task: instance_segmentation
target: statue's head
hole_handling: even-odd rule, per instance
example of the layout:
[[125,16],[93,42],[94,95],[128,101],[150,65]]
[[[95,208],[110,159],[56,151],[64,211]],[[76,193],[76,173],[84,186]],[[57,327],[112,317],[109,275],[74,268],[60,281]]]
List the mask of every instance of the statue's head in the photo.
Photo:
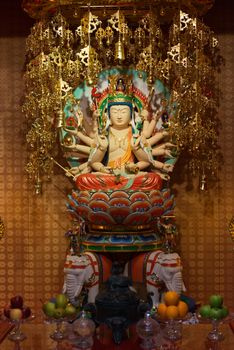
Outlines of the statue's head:
[[117,129],[124,129],[128,127],[130,123],[131,117],[132,112],[129,106],[124,104],[117,104],[110,106],[109,111],[110,125]]
[[[110,120],[110,124],[114,126],[114,127],[118,129],[122,129],[128,127],[132,116],[132,89],[131,87],[132,83],[129,78],[124,80],[121,76],[117,79],[110,80],[109,91],[111,92],[108,96],[107,108],[108,112],[108,116]],[[125,83],[126,81],[127,79],[127,83]]]
[[97,88],[94,89],[95,103],[95,107],[99,109],[100,113],[100,119],[99,123],[100,129],[107,129],[111,124],[119,128],[124,128],[131,124],[134,131],[136,115],[138,115],[145,104],[146,104],[147,100],[146,96],[135,87],[133,83],[133,76],[130,74],[114,74],[108,76],[108,86],[98,95],[96,92]]

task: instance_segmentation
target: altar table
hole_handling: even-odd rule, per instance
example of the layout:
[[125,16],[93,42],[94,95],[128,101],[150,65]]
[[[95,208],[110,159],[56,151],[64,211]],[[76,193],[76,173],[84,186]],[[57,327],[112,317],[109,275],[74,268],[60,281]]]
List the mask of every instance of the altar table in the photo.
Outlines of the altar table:
[[[208,347],[205,343],[207,334],[211,330],[211,326],[207,324],[198,324],[194,325],[183,325],[183,334],[182,341],[179,348],[181,350],[234,350],[234,335],[228,324],[222,325],[221,328],[225,338],[222,342],[220,342],[218,347],[212,348]],[[54,325],[30,323],[31,324],[23,324],[22,329],[28,337],[21,344],[21,350],[52,350],[56,349],[56,344],[49,336],[54,329]],[[124,339],[120,345],[114,344],[108,336],[106,340],[100,335],[99,341],[95,336],[94,345],[92,350],[139,350],[141,349],[139,345],[140,341],[135,333],[128,339]],[[14,350],[14,344],[6,338],[0,345],[0,350]],[[72,348],[66,340],[58,349],[65,350],[72,350]]]

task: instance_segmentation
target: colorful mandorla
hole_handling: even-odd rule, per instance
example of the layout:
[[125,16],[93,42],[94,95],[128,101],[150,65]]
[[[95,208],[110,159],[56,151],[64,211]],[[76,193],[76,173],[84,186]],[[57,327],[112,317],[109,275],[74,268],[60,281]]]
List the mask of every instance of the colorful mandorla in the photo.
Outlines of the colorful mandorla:
[[129,69],[124,71],[118,68],[113,68],[101,73],[97,86],[92,87],[84,84],[75,90],[72,98],[68,98],[64,111],[64,120],[60,135],[60,142],[64,151],[64,155],[70,167],[66,174],[73,177],[76,186],[68,198],[67,207],[73,221],[85,223],[85,229],[81,232],[83,248],[90,251],[105,251],[112,249],[119,251],[129,251],[133,249],[140,251],[146,251],[160,247],[162,243],[161,231],[161,224],[165,218],[174,218],[174,198],[169,189],[169,181],[176,159],[177,147],[170,132],[170,124],[177,106],[172,105],[169,92],[160,81],[156,81],[153,86],[149,87],[144,76],[140,77],[137,71]]

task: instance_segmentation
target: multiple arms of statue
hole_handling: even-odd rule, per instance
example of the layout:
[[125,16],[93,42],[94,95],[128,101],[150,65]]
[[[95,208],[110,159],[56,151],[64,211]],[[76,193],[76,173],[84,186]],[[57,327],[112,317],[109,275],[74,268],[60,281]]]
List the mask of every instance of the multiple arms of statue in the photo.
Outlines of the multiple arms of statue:
[[107,167],[104,166],[102,162],[105,155],[107,151],[108,145],[108,141],[106,136],[102,135],[97,135],[97,143],[95,149],[93,149],[93,153],[91,152],[89,159],[89,163],[93,170],[99,172],[108,173],[106,174],[111,173],[111,168]]
[[[125,173],[137,173],[137,172],[151,167],[151,171],[158,172],[162,178],[167,180],[169,177],[168,173],[173,171],[173,165],[162,162],[164,161],[155,160],[154,158],[159,156],[165,158],[172,158],[171,149],[177,146],[169,142],[163,142],[163,139],[168,136],[168,131],[160,131],[154,134],[155,127],[159,116],[158,114],[154,115],[151,121],[148,121],[148,110],[142,110],[141,115],[143,122],[142,132],[138,138],[132,137],[131,142],[131,149],[137,161],[135,162],[127,162],[124,166]],[[71,130],[65,129],[65,131],[75,136],[78,140],[82,141],[83,145],[75,143],[66,147],[80,154],[89,155],[87,162],[77,167],[71,168],[70,172],[75,175],[81,173],[89,172],[93,170],[96,172],[100,172],[108,174],[112,174],[114,169],[103,164],[103,160],[106,154],[110,142],[105,135],[99,135],[97,124],[98,126],[99,111],[97,110],[93,112],[92,123],[84,122],[84,117],[81,130]],[[128,124],[123,127],[123,131],[129,128]],[[112,132],[115,130],[112,126]]]
[[148,138],[153,134],[155,127],[160,115],[159,113],[154,115],[153,116],[151,121],[149,123],[148,117],[149,119],[149,113],[147,110],[143,109],[141,113],[141,117],[143,121],[143,123],[142,134],[146,137],[144,138]]
[[[171,149],[177,146],[169,142],[162,143],[158,146],[154,145],[161,141],[168,136],[168,131],[162,131],[155,133],[152,137],[155,127],[156,123],[158,119],[158,115],[154,116],[150,122],[148,120],[148,112],[145,110],[143,110],[141,115],[142,119],[144,119],[142,132],[140,136],[136,140],[132,139],[131,146],[134,154],[138,162],[134,164],[140,170],[145,169],[151,165],[155,168],[162,178],[167,179],[169,178],[168,173],[173,171],[173,165],[162,162],[154,159],[155,156],[161,156],[169,158],[172,158]],[[127,170],[134,169],[133,164],[127,164]]]

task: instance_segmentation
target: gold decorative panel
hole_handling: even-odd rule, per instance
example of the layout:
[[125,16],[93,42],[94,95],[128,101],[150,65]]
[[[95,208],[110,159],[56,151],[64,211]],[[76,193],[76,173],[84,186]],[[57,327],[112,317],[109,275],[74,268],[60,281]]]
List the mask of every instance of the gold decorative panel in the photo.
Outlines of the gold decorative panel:
[[0,307],[4,306],[14,294],[23,294],[26,304],[30,305],[37,313],[41,308],[41,300],[45,300],[62,290],[63,281],[63,264],[67,242],[63,235],[69,227],[69,222],[67,218],[65,203],[66,197],[66,188],[71,187],[69,180],[57,173],[52,182],[45,185],[43,197],[35,196],[25,174],[24,170],[27,154],[24,133],[24,117],[21,112],[21,103],[23,87],[22,73],[25,51],[25,40],[21,38],[0,38],[0,45],[2,53],[0,57],[0,82],[1,86],[0,105],[0,169],[1,173],[0,194],[0,215],[5,224],[6,230],[4,237],[0,242]]
[[233,161],[234,153],[234,120],[233,116],[234,108],[234,93],[233,89],[234,83],[234,50],[233,46],[234,42],[234,35],[227,34],[219,37],[221,53],[226,61],[219,78],[219,83],[221,91],[220,102],[220,117],[222,125],[220,129],[219,141],[223,156],[223,161],[220,165],[219,176],[220,181],[217,189],[206,192],[199,192],[199,184],[194,184],[193,190],[186,190],[186,185],[176,186],[177,192],[177,221],[180,227],[181,237],[181,252],[184,265],[184,276],[188,294],[203,302],[207,301],[210,294],[215,293],[220,293],[224,296],[226,303],[229,307],[234,307],[234,296],[233,292],[234,284],[234,276],[233,272],[234,260],[234,243],[231,238],[228,228],[234,213],[234,165]]
[[[67,194],[72,188],[70,181],[57,169],[52,181],[44,185],[43,197],[36,197],[24,171],[27,154],[26,145],[23,131],[25,122],[20,107],[23,90],[22,72],[24,64],[25,42],[24,38],[0,38],[1,51],[0,60],[0,170],[1,174],[0,189],[0,215],[5,224],[6,230],[4,237],[0,242],[0,308],[4,306],[14,294],[22,294],[25,299],[25,303],[31,306],[36,313],[41,309],[41,300],[45,300],[61,291],[63,283],[63,265],[67,244],[64,234],[69,229],[69,221],[67,216],[65,203]],[[234,286],[234,245],[228,232],[228,227],[234,212],[234,165],[233,158],[234,140],[233,135],[234,121],[233,117],[234,105],[233,81],[234,77],[234,35],[224,35],[219,38],[222,53],[226,61],[220,76],[220,85],[222,92],[220,110],[220,116],[222,120],[222,128],[220,132],[220,143],[223,153],[224,159],[219,172],[220,181],[218,189],[207,192],[200,192],[198,183],[194,183],[194,188],[189,191],[185,183],[175,185],[177,206],[176,211],[177,221],[181,235],[181,254],[184,265],[184,278],[188,294],[205,303],[210,294],[218,292],[224,295],[227,305],[232,308],[234,304],[233,290]]]

